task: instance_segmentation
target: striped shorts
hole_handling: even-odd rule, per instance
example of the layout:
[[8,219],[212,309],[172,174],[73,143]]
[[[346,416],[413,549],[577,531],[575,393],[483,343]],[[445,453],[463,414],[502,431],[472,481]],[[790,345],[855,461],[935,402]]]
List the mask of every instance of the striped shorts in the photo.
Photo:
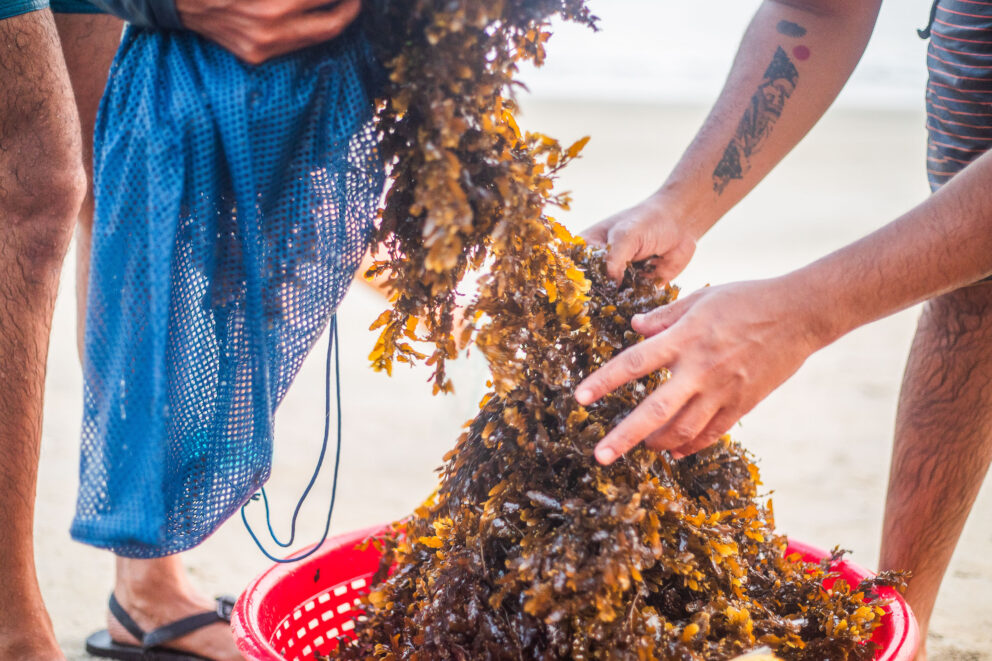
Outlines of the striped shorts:
[[926,95],[928,140],[927,171],[931,189],[935,191],[955,174],[992,147],[992,0],[936,0],[932,17],[928,59],[929,79]]
[[[953,176],[992,147],[992,0],[935,0],[928,29],[930,36],[927,64],[929,72],[926,100],[928,137],[927,172],[931,190],[936,191]],[[978,284],[988,285],[992,280],[991,276]]]

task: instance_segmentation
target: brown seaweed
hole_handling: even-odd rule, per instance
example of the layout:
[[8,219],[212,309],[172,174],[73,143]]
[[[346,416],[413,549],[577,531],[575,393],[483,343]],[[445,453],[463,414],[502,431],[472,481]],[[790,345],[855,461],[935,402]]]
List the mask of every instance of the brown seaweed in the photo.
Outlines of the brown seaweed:
[[[530,659],[728,659],[759,646],[769,646],[784,659],[871,659],[874,645],[864,643],[878,625],[884,606],[875,588],[901,580],[891,574],[852,586],[838,579],[828,591],[821,582],[834,577],[829,562],[810,564],[785,556],[786,540],[775,534],[771,505],[760,502],[758,471],[744,451],[726,437],[714,448],[679,461],[640,448],[610,468],[595,465],[591,451],[607,427],[631,409],[663,377],[658,374],[620,390],[588,409],[576,405],[568,384],[547,384],[539,379],[540,369],[527,369],[523,384],[504,396],[492,393],[446,460],[438,493],[390,535],[374,541],[385,554],[356,639],[334,658],[399,660]],[[583,262],[578,247],[572,254],[592,280],[587,308],[591,327],[561,341],[567,351],[596,340],[617,350],[641,339],[628,330],[631,315],[672,299],[673,289],[659,290],[631,270],[620,286],[608,280],[601,254]]]
[[[876,587],[901,581],[891,574],[852,586],[834,578],[828,561],[815,565],[785,557],[786,540],[775,534],[771,505],[761,502],[757,469],[742,448],[725,438],[713,448],[679,461],[640,448],[609,468],[596,465],[591,453],[597,441],[667,376],[659,372],[617,390],[590,407],[579,406],[572,395],[576,384],[617,352],[643,339],[630,329],[631,316],[674,300],[676,289],[656,286],[633,265],[619,284],[608,279],[601,251],[592,251],[544,212],[550,205],[567,206],[567,197],[554,192],[554,176],[584,147],[584,140],[566,149],[547,136],[519,131],[510,94],[519,61],[542,61],[552,15],[595,24],[582,0],[383,0],[372,4],[368,24],[390,76],[378,117],[391,180],[377,241],[387,256],[372,272],[388,276],[394,303],[372,326],[381,332],[370,358],[375,368],[389,372],[395,362],[425,361],[433,367],[435,393],[452,389],[443,365],[458,354],[459,340],[473,343],[490,362],[493,388],[443,464],[440,490],[409,519],[375,541],[384,558],[352,640],[343,642],[333,659],[399,660],[726,659],[765,645],[786,659],[870,659],[874,650],[868,641],[884,610]],[[456,290],[466,271],[488,266],[461,337],[455,338]]]

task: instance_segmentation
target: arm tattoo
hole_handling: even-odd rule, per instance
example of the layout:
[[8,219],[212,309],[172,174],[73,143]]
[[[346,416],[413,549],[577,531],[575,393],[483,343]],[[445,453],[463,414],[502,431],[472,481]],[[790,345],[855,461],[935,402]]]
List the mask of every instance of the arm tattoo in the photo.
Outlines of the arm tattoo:
[[764,144],[769,136],[774,125],[781,115],[785,102],[793,93],[798,81],[798,71],[783,49],[779,46],[762,80],[721,159],[713,173],[714,189],[718,194],[722,193],[731,180],[743,179],[744,175],[750,168],[750,159]]
[[800,38],[806,35],[807,31],[805,28],[793,22],[782,20],[777,25],[777,31],[786,36],[794,38]]

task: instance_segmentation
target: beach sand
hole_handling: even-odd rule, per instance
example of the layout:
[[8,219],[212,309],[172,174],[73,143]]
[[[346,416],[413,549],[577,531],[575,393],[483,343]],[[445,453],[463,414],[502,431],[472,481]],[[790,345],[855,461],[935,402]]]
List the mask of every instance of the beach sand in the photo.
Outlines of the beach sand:
[[[911,310],[854,332],[810,359],[797,375],[746,417],[734,434],[759,457],[765,485],[773,494],[779,530],[823,547],[851,548],[855,561],[872,568],[876,562],[897,392],[918,310]],[[679,283],[687,293],[708,283],[772,276],[799,266],[884,224],[925,197],[923,114],[919,112],[873,112],[848,110],[831,112],[781,168],[701,242],[695,260]],[[406,515],[434,488],[436,468],[484,393],[485,367],[476,355],[453,366],[457,395],[431,398],[425,370],[401,370],[391,379],[370,371],[365,360],[374,338],[366,329],[383,307],[382,299],[358,286],[340,309],[344,427],[341,474],[332,532],[342,532]],[[80,377],[74,339],[72,260],[68,260],[57,308],[50,359],[36,529],[41,583],[60,641],[71,660],[81,660],[84,636],[101,625],[112,578],[110,555],[72,542],[67,533],[74,505],[79,443]],[[574,210],[562,219],[576,231],[642,198],[660,183],[701,121],[703,109],[544,100],[526,102],[522,125],[568,140],[592,135],[585,157],[571,168],[561,185],[574,192]],[[951,566],[934,617],[929,644],[932,659],[992,660],[992,640],[986,628],[992,608],[992,488],[983,489]],[[278,416],[274,469],[270,489],[278,531],[285,531],[290,511],[305,484],[319,449],[324,396],[323,349],[319,347],[304,369]],[[186,557],[193,577],[208,594],[235,593],[268,565],[236,518]],[[327,472],[304,512],[300,540],[316,540],[320,533],[330,489]],[[253,520],[260,525],[259,506],[252,506]]]

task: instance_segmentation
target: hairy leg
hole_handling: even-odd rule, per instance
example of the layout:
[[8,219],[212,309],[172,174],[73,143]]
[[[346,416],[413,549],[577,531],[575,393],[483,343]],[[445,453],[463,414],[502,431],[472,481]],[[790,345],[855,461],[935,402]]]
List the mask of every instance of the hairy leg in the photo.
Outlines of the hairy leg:
[[77,341],[80,358],[82,358],[89,262],[94,205],[92,190],[93,162],[93,132],[97,112],[112,61],[120,42],[123,22],[116,17],[99,14],[56,14],[55,19],[78,112],[81,129],[83,162],[87,180],[86,196],[78,215],[76,238],[76,285]]
[[[55,16],[78,109],[83,138],[83,152],[88,184],[86,197],[79,214],[76,239],[77,342],[82,360],[83,354],[87,288],[94,207],[92,186],[93,131],[96,115],[111,63],[119,43],[122,26],[121,20],[106,15],[68,14]],[[196,613],[214,610],[213,602],[201,595],[189,584],[178,555],[152,560],[116,559],[116,581],[114,592],[122,607],[147,631]],[[229,627],[220,622],[167,645],[220,661],[241,659],[236,650]],[[112,637],[119,642],[137,643],[107,611],[107,623]]]
[[[882,542],[881,569],[908,569],[913,573],[906,596],[919,620],[924,641],[939,587],[964,525],[992,459],[992,283],[983,283],[942,296],[928,303],[921,318],[905,372],[898,412]],[[926,659],[925,649],[918,658]]]
[[53,17],[46,9],[0,21],[0,243],[0,372],[3,384],[0,393],[0,478],[6,492],[0,512],[0,659],[61,659],[40,594],[34,566],[32,529],[42,420],[43,388],[52,314],[61,266],[84,190],[78,123]]

